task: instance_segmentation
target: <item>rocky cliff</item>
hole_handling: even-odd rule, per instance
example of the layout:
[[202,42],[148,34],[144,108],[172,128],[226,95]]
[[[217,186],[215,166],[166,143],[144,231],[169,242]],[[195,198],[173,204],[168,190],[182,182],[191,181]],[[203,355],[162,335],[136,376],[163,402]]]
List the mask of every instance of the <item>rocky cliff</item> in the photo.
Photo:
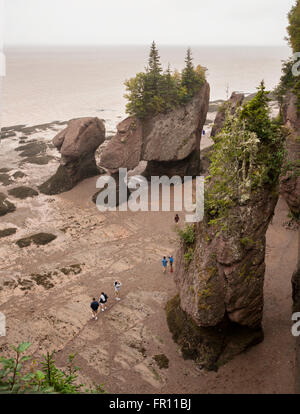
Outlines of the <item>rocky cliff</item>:
[[266,246],[265,235],[279,196],[275,192],[265,188],[256,193],[247,204],[232,208],[223,226],[228,226],[228,231],[216,231],[215,227],[210,225],[207,220],[195,225],[195,242],[189,246],[183,244],[178,253],[175,280],[179,290],[179,297],[168,304],[168,322],[175,339],[181,345],[184,355],[192,357],[203,366],[209,369],[215,369],[248,347],[261,341],[263,337],[261,326],[263,307],[263,290],[265,267],[265,250]]
[[284,172],[281,178],[281,192],[294,216],[300,217],[300,114],[297,108],[297,97],[290,91],[285,98],[285,100],[282,109],[283,120],[290,133],[286,141],[287,157],[287,167],[288,171]]
[[[205,213],[203,221],[187,227],[179,232],[181,239],[181,246],[176,256],[177,262],[175,280],[179,293],[167,306],[167,320],[174,339],[181,347],[183,357],[195,359],[203,367],[214,370],[239,353],[264,339],[261,325],[263,313],[263,291],[265,268],[266,233],[277,203],[279,194],[279,176],[281,172],[284,131],[265,114],[265,125],[268,125],[268,134],[261,138],[253,130],[256,125],[256,117],[251,114],[254,124],[244,124],[238,113],[233,116],[229,115],[228,128],[217,136],[216,142],[210,150],[211,163],[205,189]],[[266,108],[263,88],[247,109],[255,110],[260,106]]]
[[39,187],[41,192],[48,195],[58,194],[71,189],[79,182],[84,179],[101,173],[96,164],[95,157],[95,150],[105,141],[105,127],[102,121],[97,118],[80,118],[69,121],[68,126],[53,139],[53,143],[60,152],[61,156],[60,165],[55,175],[53,176]]

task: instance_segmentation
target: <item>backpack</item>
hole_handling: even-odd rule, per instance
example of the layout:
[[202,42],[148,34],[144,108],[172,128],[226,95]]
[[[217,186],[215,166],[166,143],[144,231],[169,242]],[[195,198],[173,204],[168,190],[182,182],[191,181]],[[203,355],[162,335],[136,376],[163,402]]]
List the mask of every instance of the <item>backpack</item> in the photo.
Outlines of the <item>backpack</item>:
[[108,297],[108,295],[104,293],[105,300],[107,301]]

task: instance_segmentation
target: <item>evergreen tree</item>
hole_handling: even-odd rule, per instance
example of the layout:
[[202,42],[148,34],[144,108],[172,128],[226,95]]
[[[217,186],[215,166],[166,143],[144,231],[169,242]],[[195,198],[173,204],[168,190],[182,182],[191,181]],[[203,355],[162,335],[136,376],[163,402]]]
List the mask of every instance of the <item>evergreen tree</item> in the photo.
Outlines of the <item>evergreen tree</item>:
[[292,48],[294,53],[299,52],[300,52],[300,0],[297,0],[295,5],[292,8],[288,15],[289,22],[289,26],[287,27],[288,35],[288,39],[289,43]]
[[257,89],[258,91],[255,97],[248,103],[244,106],[241,112],[241,119],[245,121],[248,130],[256,133],[259,138],[263,141],[270,139],[271,135],[270,131],[272,127],[272,123],[270,119],[270,110],[268,104],[270,102],[269,93],[266,89],[264,81],[262,81],[260,85]]
[[148,63],[148,72],[158,77],[161,74],[162,70],[162,69],[160,61],[160,57],[155,42],[153,41],[151,46],[150,51]]
[[195,73],[193,64],[193,60],[190,47],[189,49],[188,47],[185,61],[186,65],[182,73],[182,87],[186,89],[186,95],[187,100],[191,97],[192,97],[194,93],[195,83]]
[[137,116],[138,118],[143,119],[161,113],[165,113],[179,106],[187,103],[201,87],[205,81],[205,68],[198,66],[194,69],[192,61],[191,50],[188,48],[186,59],[186,66],[181,75],[178,71],[171,72],[170,65],[163,73],[158,51],[155,42],[153,42],[150,49],[148,64],[144,73],[139,73],[133,78],[126,81],[125,84],[127,93],[124,95],[128,100],[126,108],[128,114]]

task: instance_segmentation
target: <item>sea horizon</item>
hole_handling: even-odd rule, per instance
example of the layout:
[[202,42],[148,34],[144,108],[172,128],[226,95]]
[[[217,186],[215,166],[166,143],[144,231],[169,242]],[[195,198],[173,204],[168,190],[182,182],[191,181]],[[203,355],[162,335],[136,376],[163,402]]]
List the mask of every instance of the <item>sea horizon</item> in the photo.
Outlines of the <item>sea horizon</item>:
[[[32,125],[57,121],[65,121],[72,118],[87,116],[97,116],[105,120],[108,131],[113,132],[118,122],[127,115],[125,109],[126,103],[124,82],[146,67],[150,45],[127,45],[107,44],[105,45],[25,45],[5,45],[4,51],[6,58],[6,75],[2,83],[2,97],[1,128],[19,124]],[[288,58],[291,54],[288,46],[230,46],[190,45],[195,65],[201,64],[207,68],[207,79],[211,87],[210,101],[227,99],[233,91],[238,91],[248,94],[254,92],[263,78],[268,89],[273,90],[280,78],[282,61]],[[183,68],[186,50],[189,45],[174,45],[158,44],[162,65],[164,69],[170,64],[172,70]]]

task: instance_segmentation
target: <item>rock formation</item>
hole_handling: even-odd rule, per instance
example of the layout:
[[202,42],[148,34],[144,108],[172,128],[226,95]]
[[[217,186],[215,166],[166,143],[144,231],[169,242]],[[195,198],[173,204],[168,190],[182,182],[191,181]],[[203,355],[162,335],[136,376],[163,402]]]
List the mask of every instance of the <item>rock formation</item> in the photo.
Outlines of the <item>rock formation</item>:
[[287,94],[282,110],[283,118],[285,125],[289,130],[290,134],[286,141],[287,153],[287,162],[292,168],[292,170],[288,172],[281,177],[281,193],[285,199],[293,215],[299,217],[300,215],[300,142],[299,138],[300,134],[300,114],[297,110],[297,97],[291,92]]
[[55,175],[39,187],[41,192],[48,195],[58,194],[71,189],[79,182],[86,178],[100,174],[100,172],[96,164],[95,157],[95,150],[105,141],[105,127],[102,121],[97,118],[80,118],[69,121],[68,126],[53,139],[53,143],[61,154],[61,160],[60,165]]
[[[238,118],[230,125],[231,133],[225,134],[207,152],[213,154],[211,168],[208,159],[209,177],[206,181],[205,192],[205,212],[203,221],[188,226],[179,232],[181,239],[181,247],[177,253],[176,269],[174,277],[179,293],[166,306],[168,324],[174,339],[181,346],[183,358],[192,358],[203,367],[214,370],[247,348],[263,340],[262,322],[263,310],[263,292],[265,268],[266,233],[279,197],[279,177],[281,169],[280,155],[283,151],[284,133],[277,124],[273,123],[265,140],[260,140],[258,135],[252,133],[251,141],[243,123]],[[203,172],[207,176],[207,167]],[[257,182],[255,177],[262,177]]]
[[244,94],[233,92],[229,100],[222,105],[219,110],[216,116],[213,127],[211,132],[211,136],[212,138],[216,136],[222,129],[224,127],[226,116],[226,110],[230,108],[231,114],[234,114],[239,106],[241,106],[245,97]]
[[265,189],[256,193],[248,203],[242,206],[236,206],[230,213],[226,221],[230,228],[229,232],[216,232],[216,229],[208,224],[207,220],[195,225],[195,241],[193,246],[183,246],[178,253],[175,280],[181,295],[168,304],[168,323],[176,341],[181,345],[184,356],[191,357],[208,369],[215,369],[248,347],[261,341],[263,337],[261,325],[263,306],[263,290],[265,266],[265,235],[276,205],[278,196]]
[[142,122],[134,117],[130,117],[121,122],[118,126],[118,131],[115,137],[111,141],[104,151],[101,158],[101,165],[113,173],[117,171],[120,167],[130,170],[134,169],[141,161],[147,161],[148,165],[144,174],[147,178],[153,175],[178,175],[182,176],[187,175],[195,175],[199,174],[200,166],[200,140],[208,109],[210,89],[209,85],[206,81],[199,91],[187,105],[179,107],[169,113],[157,115]]

